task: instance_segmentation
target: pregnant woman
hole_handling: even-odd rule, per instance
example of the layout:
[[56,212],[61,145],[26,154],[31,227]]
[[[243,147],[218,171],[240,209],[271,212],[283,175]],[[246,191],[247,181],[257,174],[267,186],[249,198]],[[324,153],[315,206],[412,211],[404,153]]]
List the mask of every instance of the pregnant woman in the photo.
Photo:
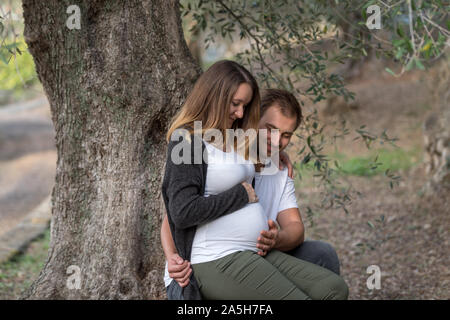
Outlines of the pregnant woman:
[[[232,148],[218,147],[217,141],[210,141],[201,135],[193,134],[194,121],[202,121],[202,130],[217,129],[225,135],[227,129],[256,129],[259,118],[259,89],[252,75],[243,67],[233,61],[221,61],[214,64],[199,78],[185,104],[173,121],[168,132],[168,155],[162,189],[170,229],[178,254],[184,259],[191,261],[193,271],[189,283],[183,290],[183,299],[244,299],[347,299],[348,289],[343,279],[334,273],[316,265],[300,260],[276,250],[263,257],[257,254],[256,241],[261,230],[267,229],[267,222],[262,208],[250,184],[255,172],[254,163]],[[184,130],[185,135],[174,139],[180,131]],[[179,148],[189,140],[188,148]],[[179,158],[189,160],[180,163]],[[200,154],[201,159],[195,158]]]

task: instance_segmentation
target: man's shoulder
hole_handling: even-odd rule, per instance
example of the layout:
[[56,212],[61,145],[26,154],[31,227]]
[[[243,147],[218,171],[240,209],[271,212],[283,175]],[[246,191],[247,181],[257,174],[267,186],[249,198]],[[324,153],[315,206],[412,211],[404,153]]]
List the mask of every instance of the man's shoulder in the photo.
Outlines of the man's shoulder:
[[288,176],[288,171],[287,167],[285,167],[281,170],[277,169],[275,173],[271,174],[265,174],[257,173],[256,175],[259,180],[272,183],[279,182],[286,183]]

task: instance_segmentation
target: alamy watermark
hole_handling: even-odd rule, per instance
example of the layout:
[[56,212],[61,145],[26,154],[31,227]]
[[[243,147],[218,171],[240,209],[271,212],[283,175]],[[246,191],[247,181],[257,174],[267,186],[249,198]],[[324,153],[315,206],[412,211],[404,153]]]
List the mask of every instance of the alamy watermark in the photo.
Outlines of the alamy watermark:
[[367,279],[366,284],[367,288],[370,290],[377,289],[377,290],[381,289],[381,270],[379,266],[375,265],[371,265],[367,267],[366,272],[367,274],[371,274],[371,276]]
[[66,285],[69,290],[74,290],[74,289],[78,290],[81,289],[81,270],[79,266],[75,265],[71,265],[67,268],[66,273],[71,276],[67,277]]
[[71,5],[67,8],[66,13],[71,15],[66,19],[66,27],[71,30],[75,29],[80,30],[81,28],[81,11],[78,5]]
[[367,18],[366,25],[369,30],[377,29],[377,30],[381,29],[381,10],[379,6],[377,5],[371,5],[367,8],[366,13],[371,15]]
[[[221,130],[215,129],[208,129],[202,130],[202,121],[194,121],[193,142],[190,133],[187,129],[176,129],[171,136],[171,141],[177,141],[170,154],[171,160],[174,164],[201,164],[203,161],[209,164],[219,161],[224,164],[252,164],[261,163],[265,165],[261,170],[260,174],[265,175],[270,175],[278,173],[279,163],[279,144],[271,141],[279,141],[279,129],[273,129],[269,130],[265,129],[249,129],[245,130],[241,129],[225,129],[225,138]],[[206,148],[202,153],[202,140],[212,145],[223,152],[221,156],[209,160]]]

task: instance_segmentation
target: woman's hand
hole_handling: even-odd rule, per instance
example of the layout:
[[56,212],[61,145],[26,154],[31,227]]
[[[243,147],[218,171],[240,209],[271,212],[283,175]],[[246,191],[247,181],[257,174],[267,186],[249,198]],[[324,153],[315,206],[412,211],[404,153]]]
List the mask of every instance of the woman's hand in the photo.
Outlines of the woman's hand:
[[168,258],[168,269],[169,275],[173,280],[177,281],[182,288],[189,284],[189,278],[192,273],[192,269],[189,261],[182,259],[179,255],[175,253]]
[[294,173],[293,166],[288,155],[283,151],[282,150],[279,154],[280,158],[279,167],[281,171],[284,167],[285,166],[287,166],[288,170],[288,176],[292,179],[294,179]]
[[249,203],[253,203],[258,202],[258,198],[255,191],[252,186],[248,183],[246,182],[242,182],[242,184],[246,190],[248,195],[249,201]]

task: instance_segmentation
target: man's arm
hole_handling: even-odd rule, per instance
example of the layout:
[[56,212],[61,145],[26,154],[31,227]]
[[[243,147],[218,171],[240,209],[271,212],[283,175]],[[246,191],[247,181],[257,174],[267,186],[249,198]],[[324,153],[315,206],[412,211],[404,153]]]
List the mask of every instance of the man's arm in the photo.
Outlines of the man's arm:
[[257,240],[257,248],[261,250],[257,253],[264,257],[271,249],[277,249],[281,251],[289,251],[300,245],[304,240],[304,226],[298,208],[290,208],[280,212],[277,217],[278,226],[272,219],[268,221],[269,230],[265,230],[261,231],[261,235]]
[[280,229],[275,248],[281,251],[289,251],[300,245],[304,240],[304,227],[298,207],[295,192],[295,185],[294,180],[289,177],[288,176],[284,187],[278,210],[277,221],[280,225]]
[[277,217],[277,221],[280,226],[277,239],[274,248],[283,251],[288,251],[293,249],[301,244],[304,240],[304,227],[299,210],[298,208],[291,208],[283,211],[279,213]]
[[181,287],[187,286],[189,282],[189,278],[192,272],[191,266],[189,261],[183,259],[179,256],[173,240],[170,228],[168,221],[167,215],[165,215],[162,223],[161,230],[161,242],[165,256],[168,262],[168,268],[169,276],[173,279],[178,282]]
[[268,221],[269,231],[261,230],[261,235],[257,240],[257,247],[261,250],[257,253],[263,256],[267,254],[271,249],[275,248],[281,251],[288,251],[300,245],[304,240],[304,227],[298,207],[295,192],[294,180],[289,177],[288,176],[284,187],[278,210],[277,221],[280,227],[279,229],[273,220]]

